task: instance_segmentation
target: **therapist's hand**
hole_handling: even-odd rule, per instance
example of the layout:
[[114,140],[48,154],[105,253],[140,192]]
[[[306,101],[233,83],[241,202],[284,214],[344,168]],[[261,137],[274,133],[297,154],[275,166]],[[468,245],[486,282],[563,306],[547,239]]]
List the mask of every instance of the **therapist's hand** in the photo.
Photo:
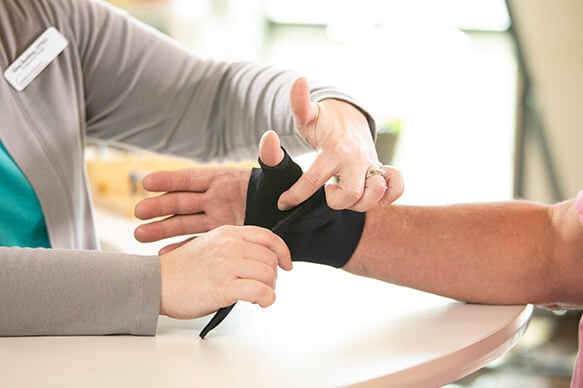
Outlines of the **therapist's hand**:
[[182,245],[160,256],[161,288],[160,314],[181,319],[191,319],[203,316],[241,300],[257,304],[265,308],[275,302],[275,286],[278,265],[285,270],[292,269],[291,256],[289,250],[281,238],[267,229],[254,226],[225,226],[213,230]]
[[308,84],[304,78],[298,78],[292,86],[290,93],[290,104],[296,128],[308,143],[318,152],[313,163],[290,189],[281,195],[277,206],[282,210],[294,207],[308,198],[332,177],[337,177],[337,183],[331,183],[326,186],[326,199],[328,206],[334,209],[349,209],[357,211],[365,211],[378,204],[387,205],[393,201],[394,194],[387,190],[386,180],[379,175],[366,179],[367,171],[378,169],[380,165],[369,126],[365,116],[357,108],[346,102],[329,98],[318,102],[311,102]]
[[[404,184],[402,175],[399,170],[389,166],[381,166],[377,168],[384,170],[386,177],[380,175],[376,175],[365,180],[365,193],[368,193],[370,188],[372,193],[375,187],[378,187],[378,180],[383,180],[382,184],[385,188],[383,189],[384,193],[383,200],[387,205],[392,203],[400,197],[404,190]],[[279,136],[273,131],[267,131],[261,138],[259,150],[260,158],[265,165],[273,167],[280,163],[284,159],[284,154],[281,148]]]

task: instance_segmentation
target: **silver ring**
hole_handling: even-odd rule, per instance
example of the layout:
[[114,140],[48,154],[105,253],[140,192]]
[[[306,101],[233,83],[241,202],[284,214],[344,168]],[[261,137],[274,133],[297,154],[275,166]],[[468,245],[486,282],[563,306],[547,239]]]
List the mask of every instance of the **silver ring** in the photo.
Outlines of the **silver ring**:
[[387,177],[387,173],[384,169],[380,168],[376,169],[372,169],[368,171],[366,175],[366,179],[376,175],[380,175],[384,178],[386,179]]

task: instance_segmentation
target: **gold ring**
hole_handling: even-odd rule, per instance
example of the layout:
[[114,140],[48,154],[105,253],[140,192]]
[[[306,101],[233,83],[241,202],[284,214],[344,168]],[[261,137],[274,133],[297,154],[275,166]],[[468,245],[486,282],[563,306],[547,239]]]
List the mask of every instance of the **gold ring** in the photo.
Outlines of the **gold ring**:
[[375,175],[380,175],[384,178],[386,179],[387,177],[387,173],[384,169],[380,168],[376,169],[372,169],[368,171],[366,175],[366,179],[367,179]]

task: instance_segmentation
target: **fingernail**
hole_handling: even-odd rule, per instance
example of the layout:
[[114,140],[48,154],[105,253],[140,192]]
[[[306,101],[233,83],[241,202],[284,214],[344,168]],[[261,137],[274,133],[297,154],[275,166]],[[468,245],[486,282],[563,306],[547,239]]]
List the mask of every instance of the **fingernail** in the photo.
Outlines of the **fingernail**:
[[288,210],[289,209],[289,205],[287,203],[283,202],[278,202],[278,209],[282,211]]

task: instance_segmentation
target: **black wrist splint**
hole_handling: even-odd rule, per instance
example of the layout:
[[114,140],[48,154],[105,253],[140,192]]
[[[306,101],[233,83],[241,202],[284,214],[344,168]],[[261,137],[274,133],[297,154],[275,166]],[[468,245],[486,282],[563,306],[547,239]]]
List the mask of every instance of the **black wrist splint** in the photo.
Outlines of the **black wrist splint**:
[[247,195],[245,224],[265,227],[270,229],[284,240],[289,247],[293,261],[306,261],[329,265],[335,267],[341,267],[350,259],[360,240],[364,226],[365,214],[349,210],[335,210],[328,207],[326,203],[324,186],[307,200],[290,210],[281,212],[277,207],[277,201],[280,195],[290,187],[298,180],[302,173],[301,169],[284,150],[285,155],[283,161],[275,167],[268,167],[259,159],[260,168],[252,169]]
[[[255,225],[269,228],[287,243],[294,261],[305,261],[341,267],[350,259],[360,240],[365,220],[365,214],[348,210],[333,210],[328,207],[325,200],[325,191],[323,186],[307,200],[289,211],[281,211],[276,207],[279,196],[296,182],[302,174],[302,170],[284,150],[284,160],[275,167],[268,167],[259,160],[261,168],[252,170],[247,195],[245,225]],[[220,308],[199,334],[203,340],[206,335],[223,321],[236,304]]]

